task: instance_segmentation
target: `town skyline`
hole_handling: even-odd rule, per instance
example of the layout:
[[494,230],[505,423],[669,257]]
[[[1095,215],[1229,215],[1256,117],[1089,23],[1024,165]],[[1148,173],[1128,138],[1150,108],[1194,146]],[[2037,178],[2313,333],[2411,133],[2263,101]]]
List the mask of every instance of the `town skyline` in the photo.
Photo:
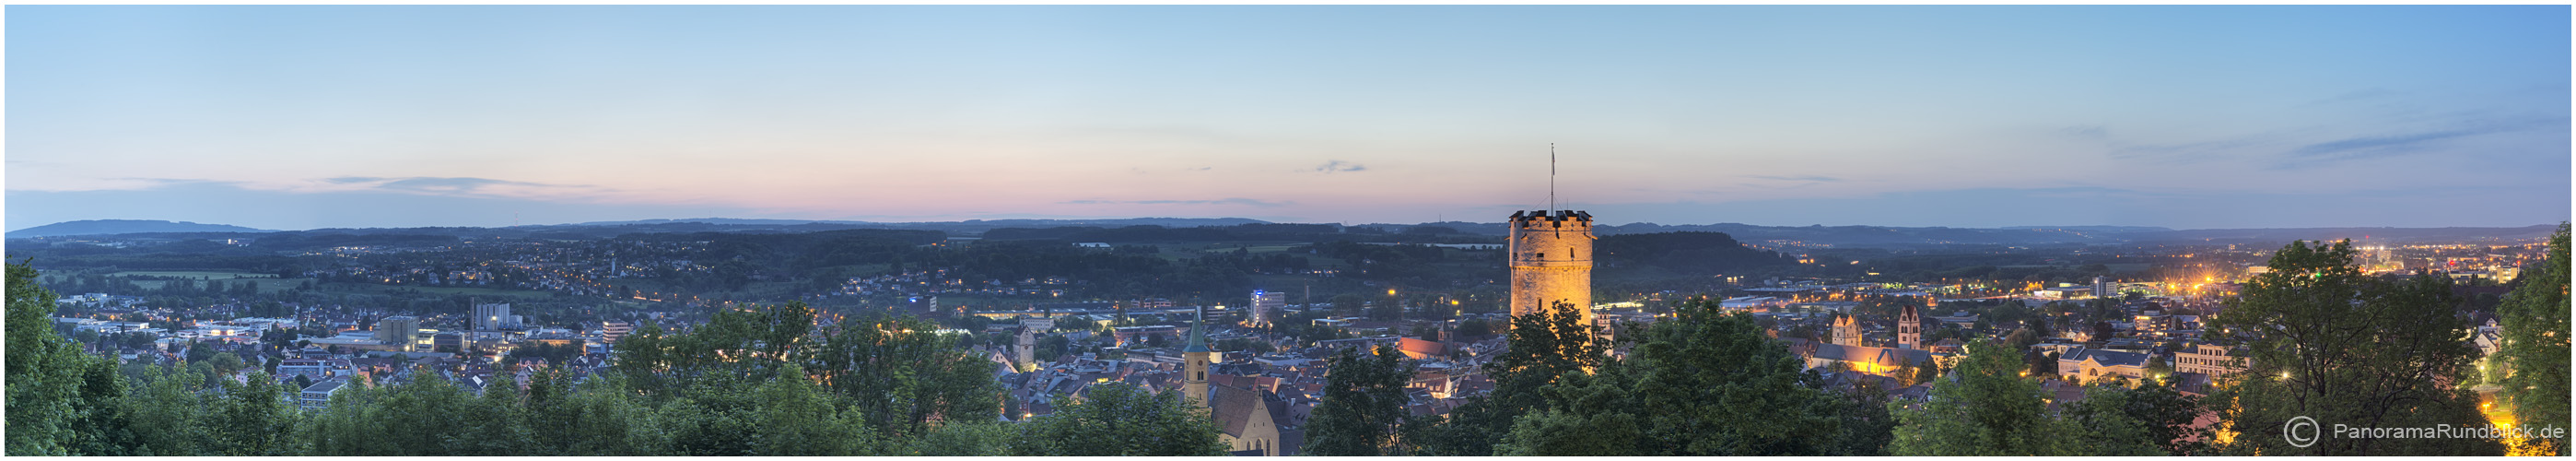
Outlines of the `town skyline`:
[[1557,146],[1556,209],[1587,209],[1607,223],[1940,226],[2116,225],[2203,228],[2527,226],[2568,220],[2568,48],[2564,6],[2396,7],[147,7],[13,6],[7,228],[89,219],[173,220],[265,228],[489,226],[707,217],[892,222],[1169,217],[1360,223],[1497,222],[1514,211],[1549,208],[1549,144]]

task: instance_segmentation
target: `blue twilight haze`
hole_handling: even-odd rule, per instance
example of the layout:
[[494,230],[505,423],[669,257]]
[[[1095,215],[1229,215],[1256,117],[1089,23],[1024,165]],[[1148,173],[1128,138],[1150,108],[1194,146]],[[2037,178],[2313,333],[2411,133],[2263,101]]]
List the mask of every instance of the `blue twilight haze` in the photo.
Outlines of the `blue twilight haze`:
[[1927,226],[2138,225],[2195,228],[2351,226],[2526,226],[2570,218],[2570,7],[2565,6],[20,6],[7,10],[7,230],[78,219],[159,219],[273,228],[543,224],[624,219],[711,217],[916,221],[1041,217],[1234,217],[1303,222],[1491,221],[1548,203],[1548,144],[1558,145],[1558,200],[1614,223]]

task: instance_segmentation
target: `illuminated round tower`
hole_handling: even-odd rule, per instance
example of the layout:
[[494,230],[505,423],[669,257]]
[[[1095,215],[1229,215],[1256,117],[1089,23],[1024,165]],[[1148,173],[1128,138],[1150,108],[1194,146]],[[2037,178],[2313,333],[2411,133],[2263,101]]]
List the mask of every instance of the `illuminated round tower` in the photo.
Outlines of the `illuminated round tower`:
[[1509,258],[1511,283],[1510,314],[1518,316],[1541,311],[1561,302],[1572,306],[1580,313],[1583,325],[1594,325],[1590,287],[1594,236],[1592,231],[1593,219],[1587,212],[1574,210],[1516,212],[1510,217]]

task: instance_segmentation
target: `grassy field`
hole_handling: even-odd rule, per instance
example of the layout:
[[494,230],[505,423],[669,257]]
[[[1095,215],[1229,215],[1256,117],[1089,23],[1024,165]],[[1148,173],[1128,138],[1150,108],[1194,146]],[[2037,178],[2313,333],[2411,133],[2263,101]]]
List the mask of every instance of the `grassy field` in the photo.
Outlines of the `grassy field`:
[[476,296],[536,297],[553,297],[554,293],[544,291],[526,290],[516,290],[474,287],[403,287],[417,289],[426,293],[451,294],[458,294]]
[[243,278],[276,278],[276,274],[236,272],[208,271],[124,271],[108,274],[112,276],[145,276],[168,277],[183,277],[216,280]]
[[[257,284],[261,293],[273,293],[295,288],[306,282],[310,282],[315,279],[305,278],[282,279],[278,278],[261,278],[259,279],[240,279],[236,280],[214,279],[214,281],[237,284],[247,282]],[[150,289],[157,289],[169,282],[166,281],[134,281],[133,283],[139,287]]]
[[447,295],[456,294],[475,296],[514,297],[535,297],[539,298],[555,296],[551,292],[531,290],[516,290],[476,287],[446,287],[369,284],[352,284],[338,283],[329,285],[327,291],[342,292],[365,292],[378,293],[404,289],[418,290],[423,293]]
[[[165,277],[183,277],[237,284],[246,282],[257,284],[261,293],[273,293],[294,288],[315,279],[307,278],[276,278],[274,274],[210,271],[125,271],[105,274],[112,277],[144,276]],[[133,286],[147,290],[157,290],[168,284],[166,280],[135,280],[130,282]],[[46,274],[39,279],[39,283],[51,285],[67,282],[70,276],[58,274]]]

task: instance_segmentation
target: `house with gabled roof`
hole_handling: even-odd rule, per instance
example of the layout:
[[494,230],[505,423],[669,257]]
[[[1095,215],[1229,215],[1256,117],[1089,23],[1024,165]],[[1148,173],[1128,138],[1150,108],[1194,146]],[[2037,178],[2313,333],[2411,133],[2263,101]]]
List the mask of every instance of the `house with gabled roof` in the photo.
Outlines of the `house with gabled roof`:
[[2084,348],[2074,348],[2059,357],[2058,368],[2062,378],[2089,383],[2100,379],[2125,378],[2134,382],[2143,379],[2150,359],[2148,354]]
[[1211,386],[1208,400],[1209,410],[1221,429],[1221,439],[1237,452],[1262,456],[1279,456],[1284,454],[1279,427],[1268,403],[1260,391],[1219,385]]

